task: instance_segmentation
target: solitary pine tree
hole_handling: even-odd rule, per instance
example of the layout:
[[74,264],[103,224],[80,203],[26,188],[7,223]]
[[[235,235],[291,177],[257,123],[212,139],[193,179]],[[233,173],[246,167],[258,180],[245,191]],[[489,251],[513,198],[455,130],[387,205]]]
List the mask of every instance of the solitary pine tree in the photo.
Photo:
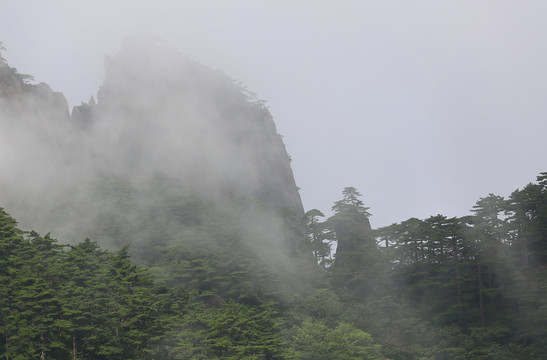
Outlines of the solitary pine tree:
[[341,298],[348,297],[361,298],[378,292],[382,277],[384,273],[382,255],[378,249],[369,220],[370,213],[360,198],[361,194],[354,187],[346,187],[343,191],[343,199],[335,203],[332,208],[334,215],[326,221],[334,231],[337,242],[335,260],[332,268],[333,284],[339,289]]
[[343,199],[335,202],[332,208],[334,215],[328,221],[334,230],[337,238],[337,254],[347,251],[352,251],[356,249],[360,243],[367,242],[374,242],[373,238],[370,233],[371,229],[369,218],[372,215],[368,212],[369,208],[364,206],[363,201],[358,198],[362,195],[353,187],[347,187],[342,191]]

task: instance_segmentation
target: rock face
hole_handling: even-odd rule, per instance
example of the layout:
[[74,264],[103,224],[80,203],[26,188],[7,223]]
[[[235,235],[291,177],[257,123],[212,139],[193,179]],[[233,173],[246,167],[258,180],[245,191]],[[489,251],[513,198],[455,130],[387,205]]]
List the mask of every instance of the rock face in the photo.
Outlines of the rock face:
[[[91,229],[103,205],[97,203],[97,184],[106,178],[121,180],[132,193],[143,193],[143,184],[158,178],[185,191],[192,191],[209,200],[224,202],[240,198],[253,198],[274,211],[289,210],[297,224],[304,212],[285,147],[267,108],[240,85],[220,72],[212,70],[165,46],[140,39],[128,39],[123,43],[121,52],[105,61],[105,80],[96,99],[75,107],[70,116],[64,95],[54,92],[45,84],[31,85],[4,62],[0,63],[0,138],[4,142],[4,155],[0,155],[0,164],[5,174],[0,175],[0,203],[25,225],[44,226],[38,231],[58,231],[52,225],[66,228],[75,215]],[[134,206],[141,207],[147,200],[144,194]],[[64,214],[64,220],[57,217],[58,212]],[[74,233],[77,237],[90,235]]]
[[3,115],[3,121],[9,121],[8,116],[19,121],[33,119],[37,121],[65,121],[70,118],[67,101],[61,93],[53,91],[47,84],[43,83],[36,85],[31,85],[28,81],[33,78],[29,75],[19,74],[15,68],[11,68],[4,60],[0,58],[0,110]]
[[125,172],[153,171],[185,178],[185,182],[206,193],[218,196],[255,196],[279,208],[288,208],[303,216],[302,207],[286,150],[269,112],[259,101],[254,101],[233,80],[218,72],[199,64],[169,48],[129,39],[124,42],[122,51],[112,59],[106,58],[106,76],[104,84],[99,92],[97,105],[89,104],[74,109],[77,114],[90,113],[92,120],[107,129],[108,135],[114,140],[108,145],[116,149],[116,157],[121,156],[126,167]]

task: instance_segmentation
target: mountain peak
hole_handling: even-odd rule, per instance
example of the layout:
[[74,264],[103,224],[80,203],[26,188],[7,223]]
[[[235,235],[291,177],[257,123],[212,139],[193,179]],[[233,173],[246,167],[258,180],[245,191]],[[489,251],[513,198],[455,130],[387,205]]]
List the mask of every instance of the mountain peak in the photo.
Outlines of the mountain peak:
[[[43,169],[44,163],[35,163],[35,159],[47,159],[48,165],[40,179],[28,180],[26,184],[14,183],[7,179],[0,179],[1,190],[18,195],[9,198],[10,211],[24,223],[32,212],[32,226],[59,224],[67,227],[75,214],[86,214],[85,228],[92,229],[109,199],[96,194],[97,186],[106,179],[120,179],[135,195],[138,203],[145,207],[153,202],[142,185],[159,177],[178,188],[193,192],[210,201],[225,202],[240,198],[254,198],[273,211],[289,210],[293,214],[295,227],[304,213],[286,150],[268,109],[251,97],[238,82],[197,62],[154,39],[126,38],[119,53],[105,59],[105,79],[95,99],[74,108],[70,119],[64,98],[44,84],[30,85],[16,81],[20,93],[30,100],[16,105],[25,110],[25,116],[41,120],[21,129],[18,134],[33,133],[33,144],[24,148],[13,138],[4,145],[22,156],[19,162],[27,168]],[[30,199],[45,192],[49,200],[38,206]],[[0,83],[12,81],[14,74],[4,70],[0,75]],[[1,124],[20,115],[6,112],[3,106]],[[61,222],[55,209],[74,209]],[[3,103],[13,104],[14,100],[6,90],[0,94]],[[49,142],[39,137],[43,127],[47,127]],[[67,190],[76,188],[78,192],[73,199],[66,197]],[[30,175],[22,168],[13,170],[21,176]],[[58,229],[44,228],[45,232]],[[93,234],[80,233],[93,238]]]

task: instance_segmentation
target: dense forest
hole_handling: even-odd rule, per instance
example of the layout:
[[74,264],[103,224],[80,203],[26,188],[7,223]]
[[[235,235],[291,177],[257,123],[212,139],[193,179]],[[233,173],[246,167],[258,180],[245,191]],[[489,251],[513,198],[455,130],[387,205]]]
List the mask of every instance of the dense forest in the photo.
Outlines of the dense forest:
[[[547,356],[547,273],[547,173],[541,173],[536,182],[514,191],[507,199],[492,194],[480,199],[473,208],[474,215],[451,219],[439,214],[423,220],[414,218],[379,229],[371,229],[368,219],[370,213],[354,187],[344,189],[342,199],[333,205],[334,215],[324,220],[321,211],[311,209],[306,215],[307,235],[292,260],[298,268],[299,280],[287,279],[285,270],[274,271],[240,242],[235,234],[217,227],[218,235],[213,243],[192,242],[183,247],[166,249],[165,256],[149,268],[133,265],[126,245],[115,251],[106,251],[88,238],[76,245],[63,245],[50,237],[18,229],[16,221],[2,209],[0,213],[0,324],[2,328],[1,355],[7,359],[285,359],[539,359]],[[207,228],[216,228],[223,220],[217,215],[216,220],[200,225]],[[317,265],[309,266],[312,253]]]
[[506,198],[491,194],[470,205],[471,215],[449,218],[440,214],[424,219],[414,218],[375,230],[370,226],[370,210],[355,187],[346,187],[327,218],[321,210],[304,211],[290,167],[290,160],[267,108],[241,85],[162,46],[129,42],[120,54],[107,61],[105,82],[97,98],[74,108],[70,115],[65,98],[45,84],[34,84],[0,57],[0,308],[0,357],[7,360],[44,359],[64,360],[171,359],[375,359],[380,360],[547,359],[547,171]]
[[[547,171],[537,176],[537,181],[511,193],[508,199],[492,194],[478,200],[472,208],[473,215],[450,218],[439,214],[425,219],[413,218],[378,229],[371,229],[368,220],[370,214],[354,188],[345,188],[342,199],[333,206],[335,215],[321,223],[322,213],[316,210],[308,211],[309,241],[318,263],[326,275],[330,291],[334,291],[345,310],[342,316],[352,320],[357,327],[370,333],[383,347],[382,354],[391,359],[537,359],[547,357]],[[331,247],[337,245],[335,257],[331,257]]]

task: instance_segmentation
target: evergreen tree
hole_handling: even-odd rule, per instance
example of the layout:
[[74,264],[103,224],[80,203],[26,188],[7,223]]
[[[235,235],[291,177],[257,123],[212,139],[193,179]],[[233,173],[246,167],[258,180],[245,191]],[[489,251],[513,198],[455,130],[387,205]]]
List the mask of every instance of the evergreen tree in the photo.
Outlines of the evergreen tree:
[[370,334],[360,330],[348,323],[341,323],[332,329],[328,327],[320,321],[306,320],[294,332],[294,347],[297,353],[297,358],[304,360],[328,360],[332,359],[343,360],[354,360],[361,359],[380,360],[385,359],[381,354],[381,345],[375,344]]
[[370,213],[359,198],[359,193],[354,187],[348,187],[343,190],[343,199],[336,202],[333,206],[334,215],[326,221],[333,229],[337,243],[335,259],[332,269],[332,281],[334,286],[338,288],[340,297],[352,297],[361,298],[385,291],[387,283],[383,282],[384,268],[386,264],[384,257],[378,249],[369,220]]
[[332,243],[335,241],[334,232],[330,230],[325,222],[319,220],[325,216],[320,210],[313,209],[305,213],[305,220],[307,228],[309,245],[318,265],[324,270],[329,267],[332,261]]

